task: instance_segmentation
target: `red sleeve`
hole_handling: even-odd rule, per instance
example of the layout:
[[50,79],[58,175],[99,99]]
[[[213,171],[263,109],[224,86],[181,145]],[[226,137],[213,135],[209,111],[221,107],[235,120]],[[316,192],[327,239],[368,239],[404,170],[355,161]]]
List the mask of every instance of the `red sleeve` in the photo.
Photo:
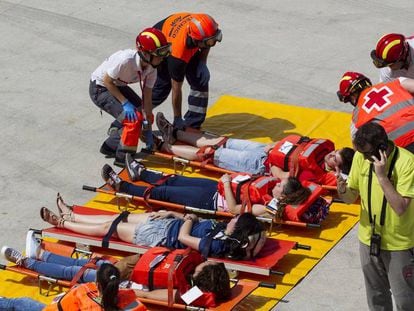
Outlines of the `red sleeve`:
[[308,170],[302,170],[304,171],[300,171],[297,177],[300,182],[303,183],[305,181],[309,181],[318,183],[317,182],[317,177],[312,171]]

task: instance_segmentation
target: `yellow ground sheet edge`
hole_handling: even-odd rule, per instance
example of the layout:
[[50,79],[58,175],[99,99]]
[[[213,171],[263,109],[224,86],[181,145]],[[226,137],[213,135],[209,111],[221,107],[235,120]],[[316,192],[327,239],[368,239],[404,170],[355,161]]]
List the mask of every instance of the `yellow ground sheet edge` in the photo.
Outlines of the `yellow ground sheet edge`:
[[[335,142],[337,148],[351,145],[349,134],[350,114],[309,108],[224,95],[208,110],[208,117],[202,128],[216,133],[229,135],[233,137],[265,142],[275,141],[293,132],[312,137],[321,137],[328,138]],[[243,273],[241,277],[277,283],[276,289],[258,288],[236,308],[240,310],[268,310],[275,306],[299,281],[305,277],[311,270],[359,220],[359,206],[334,203],[331,207],[329,217],[322,223],[322,229],[307,229],[284,226],[273,229],[272,237],[280,239],[296,241],[302,244],[311,245],[311,250],[293,250],[276,265],[276,270],[285,272],[284,276],[257,277]],[[37,286],[37,281],[16,273],[5,271],[1,271],[0,276],[1,287],[0,296],[12,297],[28,296],[46,303],[50,302],[53,296],[46,297],[39,294]],[[117,210],[116,201],[111,196],[99,194],[85,205],[106,210]],[[172,163],[150,157],[147,166],[168,172],[172,172]],[[220,176],[198,170],[190,173],[187,168],[185,176],[207,176],[216,179]]]

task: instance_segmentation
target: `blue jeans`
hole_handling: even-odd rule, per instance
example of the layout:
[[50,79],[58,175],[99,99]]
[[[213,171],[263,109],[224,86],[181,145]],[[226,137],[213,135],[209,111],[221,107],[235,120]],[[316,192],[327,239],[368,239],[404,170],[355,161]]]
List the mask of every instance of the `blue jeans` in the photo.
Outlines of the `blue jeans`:
[[223,147],[217,149],[214,154],[214,164],[218,167],[238,172],[244,172],[254,174],[264,173],[265,167],[264,162],[267,157],[267,155],[264,149],[266,144],[240,139],[233,139],[229,138]]
[[[81,268],[84,265],[88,262],[88,259],[75,259],[70,257],[62,256],[45,251],[42,256],[42,260],[30,259],[32,258],[25,259],[24,266],[29,269],[35,271],[39,273],[53,278],[67,280],[72,280],[73,278]],[[82,277],[78,281],[82,283],[91,282],[96,282],[96,270],[92,269],[86,269],[83,273]],[[98,266],[105,262],[104,260],[99,260],[95,263]]]
[[[215,195],[217,191],[217,182],[206,178],[194,178],[177,175],[173,175],[166,180],[162,185],[154,187],[151,191],[150,198],[152,199],[190,206],[196,208],[210,210],[215,210]],[[126,182],[121,182],[120,191],[136,196],[142,197],[147,187],[139,186]],[[140,177],[142,181],[152,184],[155,184],[163,175],[160,173],[144,170]]]
[[[197,68],[200,61],[199,53],[196,53],[186,66],[185,77],[190,86],[190,90],[188,98],[188,111],[184,114],[185,126],[196,128],[200,128],[205,119],[208,104],[209,90],[209,83],[201,84],[200,78],[196,75]],[[157,70],[157,79],[153,88],[152,97],[153,106],[158,106],[166,100],[171,90],[171,76],[168,67],[168,60],[161,63]]]
[[41,303],[30,298],[23,297],[21,298],[0,298],[0,311],[42,311],[45,306],[45,304]]

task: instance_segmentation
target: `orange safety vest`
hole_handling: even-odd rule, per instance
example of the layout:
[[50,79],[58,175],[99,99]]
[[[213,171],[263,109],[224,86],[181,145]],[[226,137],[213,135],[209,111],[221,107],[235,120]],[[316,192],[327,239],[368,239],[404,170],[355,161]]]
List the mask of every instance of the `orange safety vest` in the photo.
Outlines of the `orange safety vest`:
[[383,126],[388,135],[389,139],[393,141],[397,146],[404,147],[414,142],[414,99],[413,95],[404,89],[401,85],[400,81],[397,79],[391,82],[377,84],[362,91],[358,99],[358,103],[353,112],[352,119],[354,125],[357,129],[364,124],[371,121],[376,121]]
[[[279,179],[274,177],[268,176],[262,176],[255,178],[251,174],[243,173],[234,173],[230,175],[232,179],[231,184],[232,191],[235,198],[237,204],[243,203],[254,204],[259,204],[266,205],[272,198],[271,192],[274,187],[279,180]],[[223,196],[225,196],[223,181],[219,180],[217,188],[219,193]]]
[[306,170],[312,171],[315,176],[319,184],[327,173],[324,166],[324,159],[326,155],[335,149],[333,142],[327,139],[312,139],[304,136],[296,135],[288,135],[288,136],[276,143],[269,153],[264,165],[266,166],[269,171],[271,166],[276,166],[280,168],[284,171],[289,171],[291,176],[298,176],[299,171]]
[[[58,311],[62,310],[67,311],[78,311],[82,310],[97,311],[102,311],[104,310],[100,303],[99,292],[96,283],[89,283],[79,284],[74,287],[57,301],[44,308],[43,311]],[[120,289],[118,292],[118,307],[124,310],[139,311],[143,311],[148,309],[136,298],[135,292],[131,289]]]
[[120,140],[120,150],[127,152],[131,152],[133,153],[137,151],[139,140],[141,133],[143,118],[142,112],[137,111],[136,113],[137,117],[137,121],[130,121],[125,118],[123,121],[123,125],[122,132]]
[[199,49],[198,47],[190,48],[186,45],[188,30],[188,24],[195,14],[184,12],[174,14],[165,19],[162,28],[162,32],[166,37],[168,42],[171,43],[171,56],[179,59],[187,63],[189,62],[192,57]]

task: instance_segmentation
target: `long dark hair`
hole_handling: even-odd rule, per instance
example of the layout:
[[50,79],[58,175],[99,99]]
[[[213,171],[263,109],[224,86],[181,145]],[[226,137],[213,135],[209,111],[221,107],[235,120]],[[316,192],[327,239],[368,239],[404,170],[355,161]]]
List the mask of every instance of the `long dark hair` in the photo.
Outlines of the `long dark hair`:
[[223,263],[218,263],[216,264],[211,264],[203,267],[203,268],[193,279],[194,285],[200,288],[201,291],[206,292],[211,292],[215,294],[215,299],[218,301],[224,301],[230,298],[231,293],[229,276],[225,267]]
[[245,258],[248,254],[246,252],[246,245],[250,243],[249,236],[257,233],[261,233],[264,229],[263,225],[255,216],[250,213],[244,213],[239,216],[237,221],[233,232],[226,241],[229,245],[229,251],[227,255],[229,257],[236,260]]
[[118,269],[113,265],[108,263],[103,263],[99,268],[97,272],[96,281],[102,297],[102,305],[105,311],[116,311],[120,310],[117,305],[118,303],[118,293],[120,281],[120,273]]
[[287,181],[288,182],[284,185],[282,193],[282,197],[279,201],[279,205],[281,206],[285,206],[290,204],[294,205],[303,203],[306,199],[310,196],[311,192],[309,188],[302,185],[298,179],[294,177],[288,177]]

